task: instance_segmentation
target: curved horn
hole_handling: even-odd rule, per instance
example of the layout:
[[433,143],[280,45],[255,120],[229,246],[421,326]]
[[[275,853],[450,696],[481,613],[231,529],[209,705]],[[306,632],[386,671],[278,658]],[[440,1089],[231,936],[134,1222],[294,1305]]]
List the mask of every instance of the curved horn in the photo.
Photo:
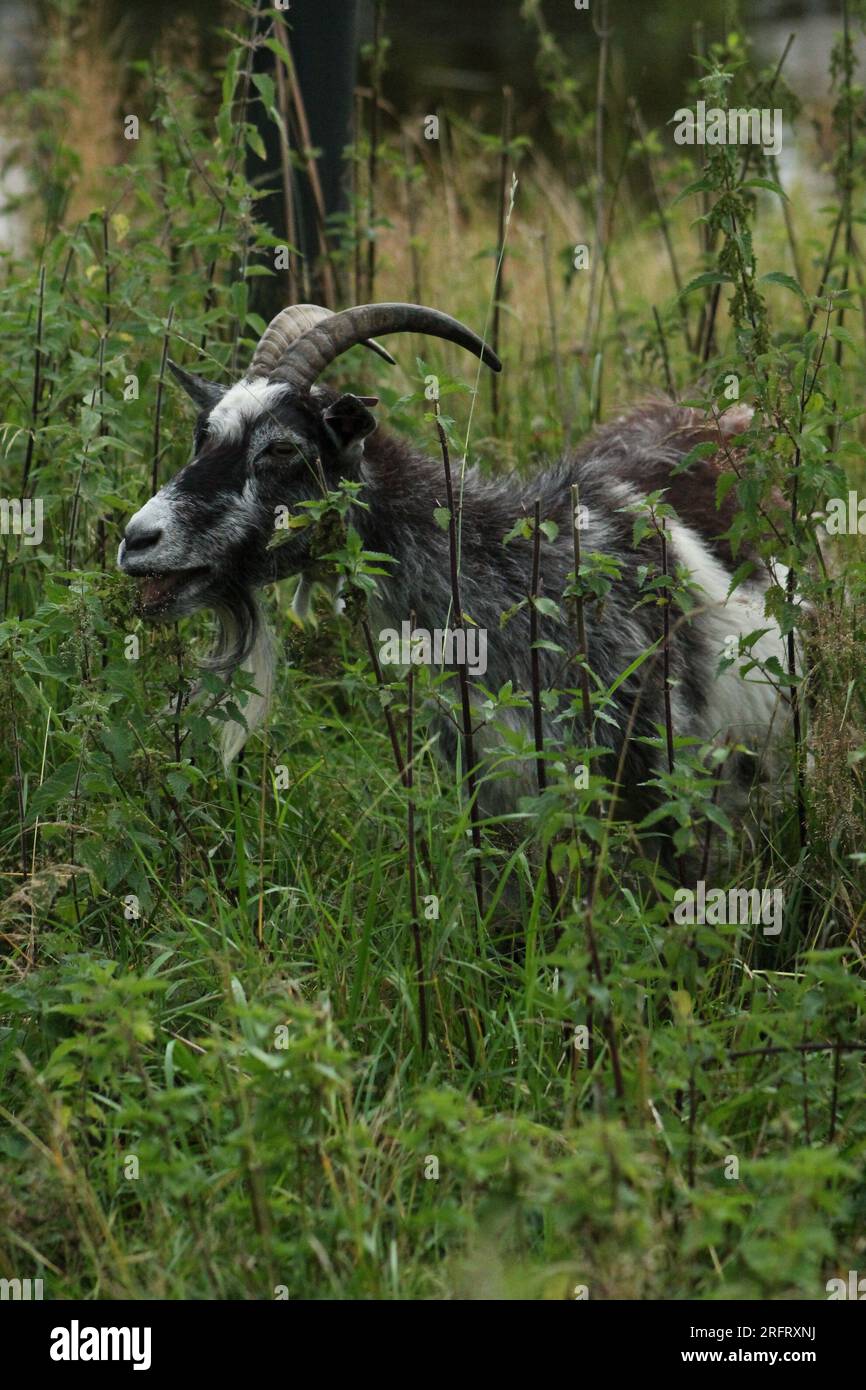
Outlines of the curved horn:
[[271,374],[271,380],[287,382],[300,391],[308,390],[330,363],[354,344],[365,341],[374,333],[411,332],[442,338],[456,343],[473,353],[495,372],[503,367],[498,357],[475,333],[455,319],[435,309],[409,303],[395,302],[357,306],[332,315],[309,329],[290,346]]
[[[272,375],[291,346],[299,337],[325,320],[334,316],[332,311],[321,306],[309,304],[299,304],[285,308],[273,318],[261,337],[250,364],[247,374],[249,378]],[[376,342],[365,340],[364,344],[390,364],[395,365],[393,357]]]

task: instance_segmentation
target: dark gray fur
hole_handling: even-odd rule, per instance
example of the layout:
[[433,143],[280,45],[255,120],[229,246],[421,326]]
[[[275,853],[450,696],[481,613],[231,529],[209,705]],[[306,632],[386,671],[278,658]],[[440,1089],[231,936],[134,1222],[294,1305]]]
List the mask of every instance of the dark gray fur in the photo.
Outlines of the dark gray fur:
[[[350,517],[366,548],[394,557],[371,610],[372,629],[399,628],[414,613],[416,626],[432,630],[452,625],[448,535],[434,521],[433,510],[446,504],[442,460],[384,432],[361,400],[318,388],[300,397],[291,391],[246,425],[238,439],[210,440],[206,431],[212,406],[200,390],[195,458],[160,494],[171,535],[149,543],[133,518],[119,562],[131,574],[159,573],[148,552],[169,553],[174,567],[208,566],[207,573],[149,615],[168,620],[206,606],[226,615],[219,665],[228,670],[247,656],[257,635],[254,589],[310,567],[310,530],[297,531],[288,543],[270,551],[276,507],[291,508],[350,477],[363,483],[362,501]],[[589,519],[580,539],[584,556],[598,550],[614,557],[623,573],[602,605],[586,602],[588,658],[597,685],[606,690],[661,635],[661,609],[641,602],[638,567],[659,568],[658,538],[649,537],[635,550],[632,544],[633,513],[623,509],[629,497],[665,486],[680,516],[714,559],[731,571],[735,562],[723,537],[733,514],[715,512],[715,489],[727,442],[698,413],[659,400],[644,405],[596,433],[581,449],[530,479],[469,469],[461,482],[458,460],[454,467],[455,493],[462,496],[461,596],[464,612],[488,634],[488,668],[481,684],[494,693],[509,680],[517,691],[531,690],[528,607],[501,628],[500,615],[529,594],[533,544],[523,538],[503,546],[503,536],[539,502],[541,518],[558,523],[558,539],[541,543],[543,593],[559,602],[573,566],[570,488],[576,482]],[[662,662],[657,657],[620,685],[603,720],[596,720],[592,740],[611,749],[607,772],[614,774],[622,756],[624,808],[637,816],[649,805],[644,785],[659,765],[659,751],[640,740],[657,737],[664,720]],[[676,699],[677,733],[713,737],[704,717],[720,654],[697,595],[693,616],[673,623],[670,660]],[[576,670],[556,654],[541,651],[541,686],[574,691],[572,729],[560,719],[565,701],[543,721],[547,744],[584,743]],[[518,792],[533,790],[534,766],[528,758],[507,778],[488,782],[483,803],[492,812],[513,806]],[[564,621],[542,618],[541,635],[574,653],[573,614],[562,605]],[[720,443],[719,457],[700,460],[678,478],[671,470],[696,444],[711,438]],[[446,718],[438,727],[442,753],[452,759],[456,746],[455,726]],[[742,412],[732,411],[725,436],[745,427]],[[669,569],[685,562],[671,543]],[[532,720],[527,708],[519,721],[529,738]],[[479,745],[488,751],[495,739],[483,733]]]

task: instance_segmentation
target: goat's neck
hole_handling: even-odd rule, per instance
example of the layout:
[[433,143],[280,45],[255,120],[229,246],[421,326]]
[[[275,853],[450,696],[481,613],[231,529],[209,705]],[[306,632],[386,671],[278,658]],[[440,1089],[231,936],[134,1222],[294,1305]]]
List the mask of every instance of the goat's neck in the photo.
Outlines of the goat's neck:
[[[417,626],[432,629],[445,626],[449,618],[451,599],[448,531],[436,522],[434,511],[447,506],[447,493],[442,460],[436,461],[399,446],[383,450],[384,455],[371,462],[361,499],[367,506],[353,509],[352,522],[361,535],[365,549],[392,555],[394,565],[383,564],[389,575],[379,579],[377,600],[372,605],[374,621],[380,620],[393,627],[414,615]],[[455,500],[460,496],[460,463],[451,465]],[[471,488],[466,486],[463,497],[464,519],[473,506]]]

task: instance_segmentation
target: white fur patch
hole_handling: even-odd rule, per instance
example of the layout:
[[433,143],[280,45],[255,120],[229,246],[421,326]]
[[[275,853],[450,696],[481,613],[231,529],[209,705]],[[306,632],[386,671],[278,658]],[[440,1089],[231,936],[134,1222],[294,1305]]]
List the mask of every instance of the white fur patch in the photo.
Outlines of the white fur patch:
[[745,583],[727,598],[731,576],[694,531],[679,522],[667,522],[676,560],[690,571],[692,582],[701,589],[695,598],[704,610],[699,620],[701,634],[708,639],[713,656],[720,659],[739,639],[757,630],[768,629],[735,664],[725,669],[709,686],[707,707],[700,717],[700,728],[687,730],[703,738],[735,739],[762,753],[787,720],[788,707],[768,679],[756,668],[743,678],[739,670],[748,661],[766,662],[773,655],[786,670],[787,658],[784,642],[774,621],[764,615],[763,591]]
[[233,720],[223,723],[221,734],[221,755],[225,771],[245,744],[250,734],[262,723],[270,704],[273,686],[274,670],[274,657],[272,641],[264,619],[260,617],[260,623],[255,643],[240,669],[248,674],[256,688],[256,693],[250,694],[243,710],[246,726]]
[[313,586],[313,581],[306,573],[302,572],[292,600],[292,611],[301,622],[305,622],[310,615]]
[[335,616],[342,617],[346,610],[346,600],[342,597],[345,586],[345,576],[341,574],[337,576],[336,584],[333,589],[333,609]]
[[209,416],[207,425],[209,436],[227,442],[239,440],[248,424],[266,413],[289,390],[285,382],[270,383],[264,376],[251,379],[243,379],[230,388],[214,407]]

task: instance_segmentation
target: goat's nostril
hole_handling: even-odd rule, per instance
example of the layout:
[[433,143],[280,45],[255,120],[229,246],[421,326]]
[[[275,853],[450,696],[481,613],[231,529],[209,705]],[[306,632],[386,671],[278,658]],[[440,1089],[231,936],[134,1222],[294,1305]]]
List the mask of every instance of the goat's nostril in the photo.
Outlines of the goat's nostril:
[[142,551],[148,549],[158,542],[163,533],[161,529],[155,529],[145,532],[127,531],[125,535],[125,542],[127,551]]

